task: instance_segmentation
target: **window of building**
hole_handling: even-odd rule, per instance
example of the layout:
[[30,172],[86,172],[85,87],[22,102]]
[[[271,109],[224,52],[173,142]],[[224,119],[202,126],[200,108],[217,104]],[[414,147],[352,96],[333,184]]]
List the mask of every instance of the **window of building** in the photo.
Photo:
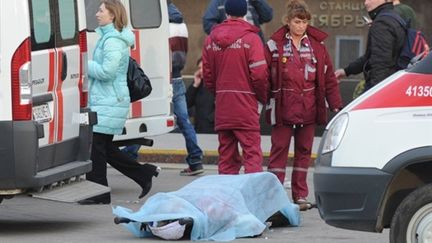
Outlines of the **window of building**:
[[336,39],[336,54],[335,67],[338,68],[342,68],[346,67],[346,66],[364,53],[363,37],[361,36],[337,36]]

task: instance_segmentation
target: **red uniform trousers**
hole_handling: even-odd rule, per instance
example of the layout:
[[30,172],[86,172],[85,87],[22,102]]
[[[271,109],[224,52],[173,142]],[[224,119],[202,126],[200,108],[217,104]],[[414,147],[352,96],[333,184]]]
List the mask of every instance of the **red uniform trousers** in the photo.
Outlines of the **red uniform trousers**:
[[[218,171],[219,174],[239,174],[242,164],[244,165],[244,173],[249,173],[262,172],[262,161],[263,159],[261,147],[261,142],[260,131],[244,130],[218,130],[219,145],[218,152],[219,152]],[[243,161],[239,152],[238,144],[239,142],[243,152]]]
[[308,168],[310,163],[312,147],[315,130],[315,124],[310,124],[308,125],[298,126],[292,127],[294,126],[277,125],[272,127],[271,140],[272,144],[268,168],[268,171],[274,173],[283,185],[285,178],[285,174],[291,138],[294,135],[294,144],[295,142],[293,169],[291,181],[292,195],[293,200],[300,198],[306,198],[308,195],[308,188],[306,180]]

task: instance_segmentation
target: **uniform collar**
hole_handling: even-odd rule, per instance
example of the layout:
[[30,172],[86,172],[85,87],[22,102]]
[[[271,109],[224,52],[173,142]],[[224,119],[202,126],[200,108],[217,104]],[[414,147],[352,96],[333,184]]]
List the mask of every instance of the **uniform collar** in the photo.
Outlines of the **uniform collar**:
[[[300,42],[301,46],[306,46],[310,45],[308,43],[310,42],[307,33],[305,33],[301,38]],[[289,30],[286,34],[285,38],[291,41],[291,42],[293,41],[292,36],[291,37]]]

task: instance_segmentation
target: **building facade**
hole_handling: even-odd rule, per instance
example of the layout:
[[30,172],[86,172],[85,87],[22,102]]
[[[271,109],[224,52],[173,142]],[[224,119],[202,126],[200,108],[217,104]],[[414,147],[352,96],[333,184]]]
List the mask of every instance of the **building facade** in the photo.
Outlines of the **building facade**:
[[[313,15],[311,24],[321,29],[329,34],[329,38],[325,42],[333,61],[335,69],[344,67],[353,60],[364,53],[366,46],[368,27],[363,20],[363,16],[368,16],[364,6],[364,0],[306,0]],[[202,17],[207,8],[210,0],[173,0],[174,4],[182,11],[189,30],[189,50],[188,59],[183,74],[190,78],[196,69],[196,61],[201,55],[201,49],[206,35],[203,30],[202,23]],[[414,0],[403,0],[402,2],[409,5],[416,11],[418,28],[424,32],[426,37],[430,43],[432,39],[432,25],[427,23],[432,23],[432,15],[428,14],[428,10],[432,9],[432,1]],[[282,18],[286,11],[286,0],[267,0],[274,10],[274,16],[272,21],[262,26],[265,38],[267,38],[282,25]],[[364,78],[361,74],[344,79],[340,84],[341,93],[344,104],[348,104],[352,99],[354,89],[360,79]],[[271,127],[265,123],[262,115],[261,120],[261,133],[266,135],[270,134]],[[321,136],[324,127],[319,127],[316,131],[316,136]],[[185,82],[189,84],[192,80],[188,77]],[[330,118],[335,114],[330,114]]]
[[[329,34],[329,38],[324,42],[332,56],[335,68],[343,67],[352,60],[363,53],[366,45],[367,26],[364,21],[362,16],[367,16],[367,12],[364,7],[363,0],[306,0],[313,15],[311,24],[322,29]],[[192,74],[196,68],[196,61],[200,56],[202,46],[205,36],[202,26],[202,17],[210,1],[211,0],[173,0],[174,4],[182,11],[189,30],[189,52],[187,65],[184,74]],[[428,14],[428,9],[432,9],[432,1],[408,0],[403,0],[403,2],[409,5],[416,11],[419,28],[424,31],[428,40],[432,38],[432,25],[427,25],[432,22],[432,15]],[[262,26],[265,37],[267,38],[277,29],[282,25],[281,21],[285,11],[286,0],[267,0],[269,4],[273,7],[274,13],[273,21]]]

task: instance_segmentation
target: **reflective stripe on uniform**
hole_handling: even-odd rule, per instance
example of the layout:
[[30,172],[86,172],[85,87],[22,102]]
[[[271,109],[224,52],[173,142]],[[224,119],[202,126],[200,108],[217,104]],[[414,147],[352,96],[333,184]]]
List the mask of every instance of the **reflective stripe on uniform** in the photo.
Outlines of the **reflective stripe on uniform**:
[[293,167],[293,171],[303,172],[307,173],[308,171],[308,169],[307,168],[297,167]]
[[252,68],[263,65],[267,65],[266,61],[265,60],[261,60],[261,61],[256,62],[249,65],[249,68]]
[[275,41],[273,40],[269,40],[267,43],[268,49],[269,47],[270,52],[273,52],[277,50],[277,46]]
[[218,93],[240,93],[251,94],[255,95],[255,93],[254,92],[246,91],[230,90],[219,90],[215,92]]

